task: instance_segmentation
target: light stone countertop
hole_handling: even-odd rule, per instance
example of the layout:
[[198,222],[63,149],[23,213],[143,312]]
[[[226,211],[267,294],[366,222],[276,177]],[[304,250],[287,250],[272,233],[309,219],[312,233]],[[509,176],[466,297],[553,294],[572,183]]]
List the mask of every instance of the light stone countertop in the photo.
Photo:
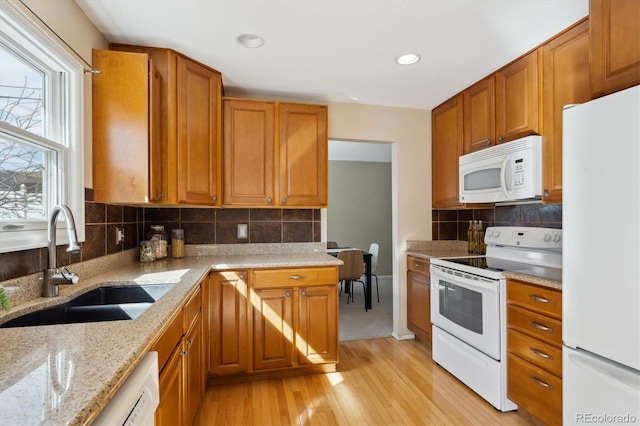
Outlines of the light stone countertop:
[[114,270],[83,280],[75,286],[67,285],[60,287],[60,297],[47,299],[39,297],[17,305],[8,313],[0,312],[0,323],[25,313],[67,301],[94,288],[106,285],[124,285],[174,283],[173,287],[138,318],[131,320],[0,329],[0,401],[2,424],[20,425],[53,424],[85,425],[90,424],[150,348],[156,338],[199,283],[213,270],[226,269],[340,265],[342,261],[321,252],[221,255],[202,247],[192,256],[181,259],[164,259],[151,263],[125,262]]

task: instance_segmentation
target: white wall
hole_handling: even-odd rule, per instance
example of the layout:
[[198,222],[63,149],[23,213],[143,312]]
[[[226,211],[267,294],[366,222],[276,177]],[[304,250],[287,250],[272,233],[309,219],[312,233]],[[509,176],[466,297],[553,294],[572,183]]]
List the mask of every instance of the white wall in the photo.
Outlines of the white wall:
[[[392,236],[392,256],[394,305],[393,332],[395,337],[402,338],[413,334],[407,329],[406,310],[406,239],[413,238],[431,240],[431,118],[430,111],[398,108],[382,107],[345,103],[329,103],[329,139],[392,142],[392,191],[393,195],[392,204],[393,227]],[[326,211],[322,225],[326,241]]]

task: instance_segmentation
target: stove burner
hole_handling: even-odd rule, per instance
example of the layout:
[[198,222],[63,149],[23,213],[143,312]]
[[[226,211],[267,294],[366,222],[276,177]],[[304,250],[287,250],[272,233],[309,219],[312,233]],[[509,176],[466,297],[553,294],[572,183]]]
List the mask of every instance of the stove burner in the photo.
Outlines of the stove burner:
[[486,256],[481,257],[454,258],[443,259],[449,262],[460,264],[481,269],[486,270],[501,272],[505,269],[489,264]]

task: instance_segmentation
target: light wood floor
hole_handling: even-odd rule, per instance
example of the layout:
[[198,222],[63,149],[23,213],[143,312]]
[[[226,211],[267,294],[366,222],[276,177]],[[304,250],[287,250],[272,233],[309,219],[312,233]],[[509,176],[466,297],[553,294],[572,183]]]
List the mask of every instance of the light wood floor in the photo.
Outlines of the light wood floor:
[[432,361],[430,348],[412,340],[398,341],[392,338],[340,342],[340,361],[337,372],[229,385],[209,386],[201,406],[197,422],[202,425],[450,425],[531,425],[530,420],[516,412],[501,413]]

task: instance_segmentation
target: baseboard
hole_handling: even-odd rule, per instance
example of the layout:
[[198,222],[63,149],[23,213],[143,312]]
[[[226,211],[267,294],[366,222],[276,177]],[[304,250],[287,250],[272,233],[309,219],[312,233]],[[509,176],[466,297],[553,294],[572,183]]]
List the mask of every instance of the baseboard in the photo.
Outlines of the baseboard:
[[411,333],[400,335],[394,332],[392,332],[392,337],[393,337],[397,340],[406,340],[415,339],[415,334],[413,333]]

